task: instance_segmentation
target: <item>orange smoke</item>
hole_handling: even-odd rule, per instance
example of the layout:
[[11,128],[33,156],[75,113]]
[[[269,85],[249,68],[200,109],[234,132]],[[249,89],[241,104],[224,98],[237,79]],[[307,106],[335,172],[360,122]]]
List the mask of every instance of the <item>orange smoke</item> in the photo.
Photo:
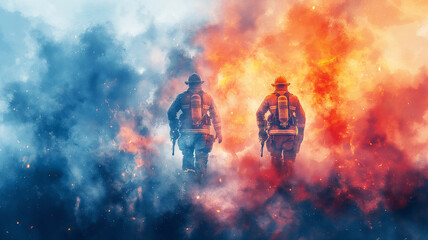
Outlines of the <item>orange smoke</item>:
[[136,126],[135,121],[125,120],[125,118],[121,118],[120,122],[121,124],[119,133],[117,134],[117,138],[119,141],[119,151],[128,152],[134,154],[134,158],[135,162],[137,168],[143,166],[149,168],[151,164],[151,158],[145,158],[145,156],[150,155],[153,151],[157,151],[156,150],[153,145],[161,141],[158,139],[154,139],[148,136],[143,136],[145,135],[139,134],[136,130]]
[[145,137],[138,134],[129,126],[121,126],[120,129],[120,133],[119,131],[118,136],[121,141],[119,148],[119,150],[121,150],[129,152],[134,154],[139,153],[143,153],[152,150],[151,141]]
[[[343,1],[310,1],[282,3],[278,1],[224,1],[223,6],[224,11],[215,22],[204,27],[194,39],[195,43],[203,48],[203,52],[197,56],[197,70],[206,76],[220,111],[225,139],[222,148],[235,159],[222,167],[238,168],[238,172],[253,166],[252,161],[259,153],[255,112],[265,96],[272,90],[271,84],[277,75],[285,75],[291,83],[290,91],[299,97],[307,116],[306,136],[296,163],[297,178],[306,180],[308,184],[329,184],[328,179],[332,176],[339,182],[334,194],[352,199],[367,213],[382,203],[392,207],[402,207],[414,189],[420,186],[426,164],[427,147],[420,142],[427,137],[418,135],[417,127],[427,130],[428,118],[426,114],[428,103],[424,95],[428,81],[427,71],[422,67],[428,65],[428,61],[417,52],[428,53],[428,19],[421,9],[428,9],[428,4],[420,1],[402,1],[398,4],[387,1],[374,2],[366,1],[351,2]],[[249,171],[247,175],[237,175],[244,183],[252,180],[257,173]],[[257,187],[250,187],[255,193],[261,190]],[[410,43],[415,45],[403,47],[402,43]],[[270,161],[266,157],[261,161]]]

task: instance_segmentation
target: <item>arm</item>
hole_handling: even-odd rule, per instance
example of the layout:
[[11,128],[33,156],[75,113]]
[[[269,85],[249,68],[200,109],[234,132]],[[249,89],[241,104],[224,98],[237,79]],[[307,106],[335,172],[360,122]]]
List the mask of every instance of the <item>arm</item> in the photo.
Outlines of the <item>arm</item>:
[[304,136],[304,132],[305,124],[306,120],[305,113],[299,101],[297,99],[296,116],[296,123],[298,130],[298,134],[295,138],[294,146],[294,150],[297,154],[300,150],[300,146],[303,140]]
[[269,108],[269,105],[268,98],[266,97],[261,104],[258,109],[256,115],[257,119],[257,123],[259,130],[259,138],[263,141],[265,141],[267,138],[267,134],[265,130],[267,123],[265,119],[265,115]]
[[171,134],[171,138],[177,139],[178,137],[178,135],[179,121],[177,117],[177,113],[181,110],[181,95],[179,95],[174,101],[170,107],[167,114],[171,131],[170,134]]
[[296,124],[298,128],[298,132],[302,139],[300,140],[303,140],[304,131],[306,120],[305,113],[299,101],[300,100],[297,100],[296,117]]
[[265,115],[269,108],[269,103],[267,97],[266,97],[261,104],[258,109],[256,113],[257,120],[257,124],[260,130],[265,128],[267,123],[266,124]]
[[221,120],[216,108],[213,100],[211,98],[211,102],[209,110],[210,115],[213,125],[214,129],[216,133],[216,137],[218,138],[218,142],[220,143],[222,142],[221,125]]

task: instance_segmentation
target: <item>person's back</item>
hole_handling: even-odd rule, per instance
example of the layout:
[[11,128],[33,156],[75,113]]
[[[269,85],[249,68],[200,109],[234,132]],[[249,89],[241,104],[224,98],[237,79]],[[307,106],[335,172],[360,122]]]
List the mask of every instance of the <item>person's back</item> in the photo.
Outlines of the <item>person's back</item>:
[[[186,84],[190,85],[188,90],[178,95],[168,111],[168,115],[171,131],[171,139],[178,139],[178,145],[183,154],[183,169],[186,173],[195,172],[200,179],[206,174],[206,170],[208,158],[208,154],[212,149],[213,144],[215,140],[214,136],[210,134],[211,121],[216,133],[216,137],[221,144],[222,140],[220,119],[217,113],[212,97],[207,93],[203,91],[201,85],[203,82],[197,74],[192,74]],[[177,119],[177,113],[181,110],[181,115]],[[195,155],[196,161],[194,159]]]
[[[272,165],[280,175],[286,176],[290,176],[292,172],[292,166],[295,160],[296,156],[300,149],[300,146],[303,140],[305,123],[306,119],[305,114],[297,97],[289,92],[288,91],[288,86],[290,85],[284,77],[281,76],[276,79],[274,84],[272,84],[275,88],[274,92],[266,97],[260,106],[257,112],[257,122],[259,129],[259,137],[262,142],[266,141],[267,148],[271,155],[271,161]],[[266,121],[265,114],[268,110],[271,113]]]

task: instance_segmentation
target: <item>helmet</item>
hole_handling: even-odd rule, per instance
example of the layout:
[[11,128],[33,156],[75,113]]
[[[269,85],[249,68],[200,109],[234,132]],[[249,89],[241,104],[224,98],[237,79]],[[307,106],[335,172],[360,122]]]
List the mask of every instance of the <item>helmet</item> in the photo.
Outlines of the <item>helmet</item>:
[[189,80],[184,83],[188,85],[191,84],[201,84],[205,82],[200,80],[202,79],[195,73],[191,75],[188,79]]
[[273,86],[284,85],[288,85],[286,86],[290,85],[290,84],[285,77],[281,76],[279,76],[275,79],[275,83],[271,85]]

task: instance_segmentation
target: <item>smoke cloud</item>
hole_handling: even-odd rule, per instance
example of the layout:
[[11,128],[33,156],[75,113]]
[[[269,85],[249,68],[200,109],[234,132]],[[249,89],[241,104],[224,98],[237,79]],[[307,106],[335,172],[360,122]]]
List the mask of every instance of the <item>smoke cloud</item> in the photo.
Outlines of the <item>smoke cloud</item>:
[[[427,4],[411,0],[398,2],[384,1],[292,1],[267,1],[189,1],[184,2],[102,1],[63,3],[6,1],[0,5],[0,238],[5,239],[354,239],[368,238],[385,239],[395,238],[422,239],[427,237],[427,142],[428,103],[425,96],[428,84],[427,61]],[[214,98],[222,119],[224,143],[215,145],[209,159],[207,184],[184,187],[186,179],[182,174],[180,153],[172,158],[166,112],[176,95],[185,89],[184,82],[192,72],[198,72],[206,83],[204,87]],[[260,158],[255,112],[265,95],[271,91],[270,83],[281,73],[291,81],[290,91],[299,97],[308,119],[303,144],[295,164],[296,175],[286,183],[271,169],[268,156]]]

